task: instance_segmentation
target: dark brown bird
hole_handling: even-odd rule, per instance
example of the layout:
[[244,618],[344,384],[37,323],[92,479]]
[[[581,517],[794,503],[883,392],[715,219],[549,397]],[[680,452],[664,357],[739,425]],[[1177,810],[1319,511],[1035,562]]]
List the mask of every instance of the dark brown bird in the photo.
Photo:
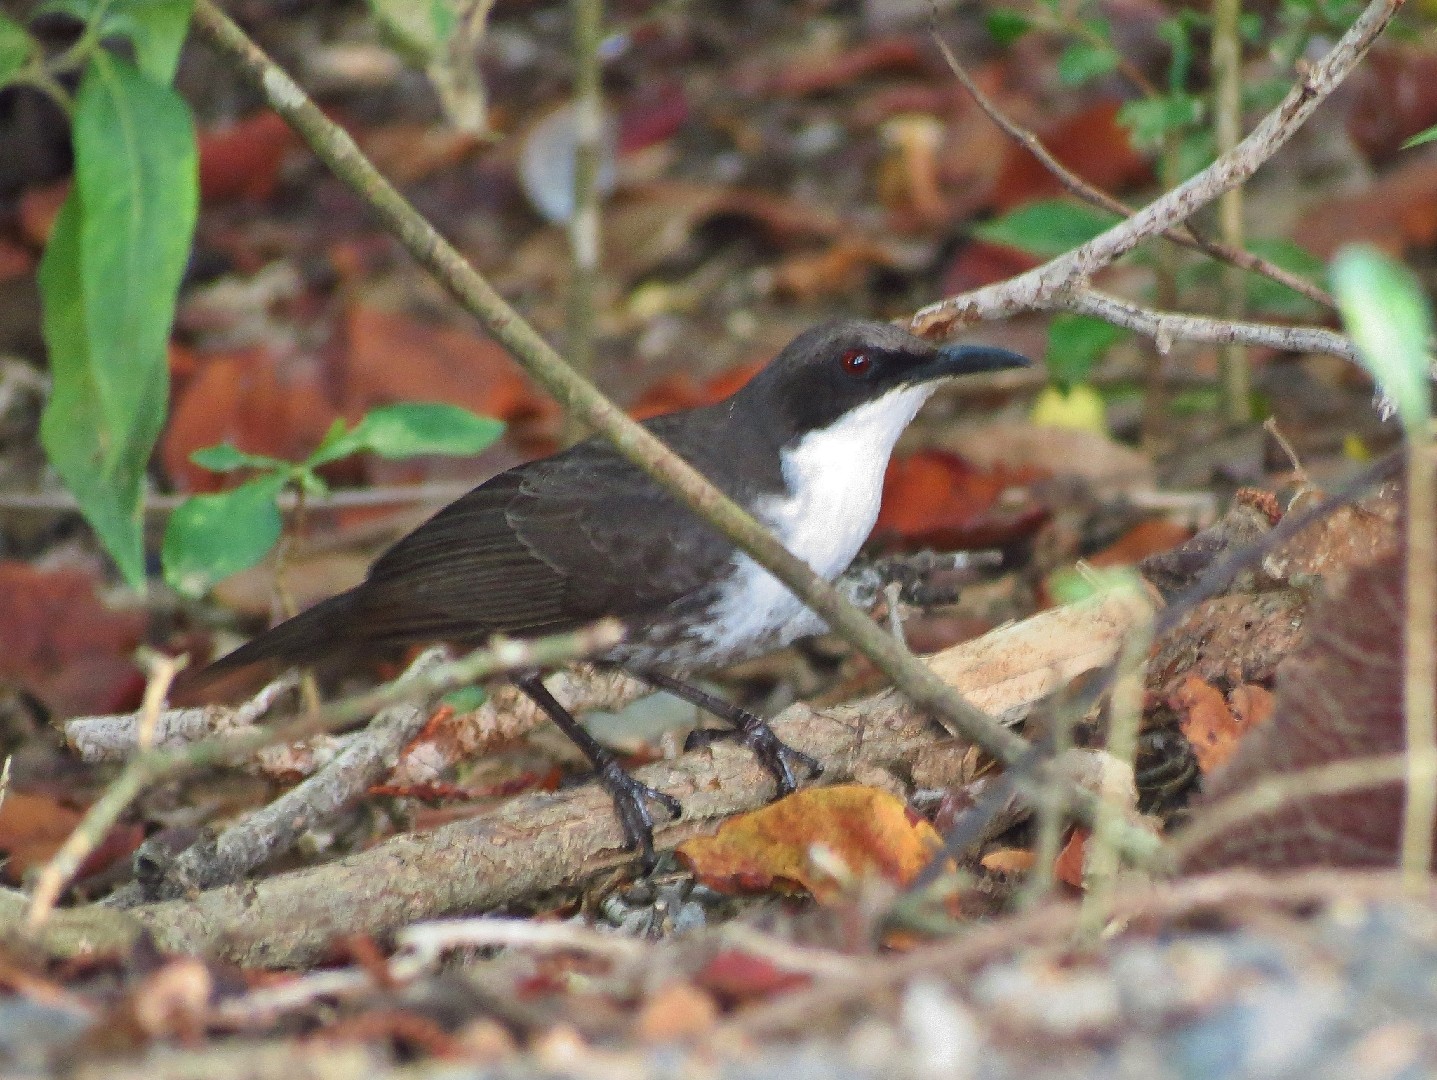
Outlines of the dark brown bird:
[[[778,741],[763,720],[682,680],[695,671],[726,666],[825,630],[825,625],[780,583],[601,440],[590,439],[552,457],[516,467],[482,484],[405,536],[375,562],[363,583],[279,625],[183,681],[180,691],[189,695],[227,674],[258,663],[300,665],[412,643],[482,644],[495,634],[524,638],[569,631],[604,616],[618,617],[628,627],[626,640],[600,658],[696,705],[728,724],[775,776],[780,794],[795,790],[795,768],[817,774],[818,763]],[[847,320],[823,324],[800,335],[744,387],[719,404],[655,418],[644,425],[769,528],[793,553],[830,581],[846,570],[876,521],[885,467],[898,436],[943,378],[1028,364],[1022,355],[984,346],[934,346],[886,323]],[[615,803],[629,845],[652,860],[652,820],[646,803],[657,802],[676,817],[681,807],[672,797],[639,784],[546,690],[538,671],[513,679],[587,755]]]

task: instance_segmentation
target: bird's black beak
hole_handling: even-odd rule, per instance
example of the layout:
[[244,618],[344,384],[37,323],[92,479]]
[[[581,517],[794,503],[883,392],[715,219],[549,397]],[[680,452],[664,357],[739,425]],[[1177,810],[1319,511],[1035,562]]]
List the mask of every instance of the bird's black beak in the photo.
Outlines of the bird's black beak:
[[975,344],[950,344],[939,348],[933,365],[939,376],[956,376],[1032,366],[1033,361],[1021,354],[998,347]]

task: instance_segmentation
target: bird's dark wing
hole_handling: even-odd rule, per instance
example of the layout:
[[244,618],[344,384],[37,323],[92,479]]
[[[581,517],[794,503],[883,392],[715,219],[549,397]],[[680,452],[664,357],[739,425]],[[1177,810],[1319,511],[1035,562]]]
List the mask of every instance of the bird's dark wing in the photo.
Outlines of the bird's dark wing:
[[692,519],[649,478],[610,450],[589,444],[583,454],[566,453],[502,473],[444,509],[381,556],[357,591],[354,633],[376,643],[435,640],[480,641],[497,632],[519,636],[561,632],[601,616],[633,617],[657,611],[711,583],[732,554],[732,547],[708,529],[683,528]]

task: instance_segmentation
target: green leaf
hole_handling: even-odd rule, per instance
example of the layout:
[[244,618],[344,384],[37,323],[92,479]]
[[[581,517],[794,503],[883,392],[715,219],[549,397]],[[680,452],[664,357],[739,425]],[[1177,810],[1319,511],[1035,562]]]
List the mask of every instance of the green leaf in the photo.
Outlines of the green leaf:
[[1402,149],[1408,149],[1431,142],[1437,141],[1437,125],[1435,125],[1404,141],[1402,145]]
[[108,54],[96,53],[77,93],[74,122],[75,182],[56,222],[40,270],[44,330],[54,387],[42,421],[41,436],[47,454],[129,584],[138,588],[145,582],[141,498],[146,467],[165,418],[168,394],[167,337],[195,218],[196,185],[193,134],[186,106],[173,92]]
[[225,443],[196,450],[189,456],[192,462],[214,472],[221,473],[234,471],[244,468],[255,468],[267,470],[288,469],[290,463],[268,456],[251,454],[240,450],[232,444]]
[[1128,128],[1136,146],[1159,148],[1170,132],[1185,130],[1202,122],[1205,110],[1203,100],[1182,91],[1150,99],[1145,98],[1128,102],[1119,110],[1118,121]]
[[193,7],[193,0],[50,0],[39,8],[40,13],[62,13],[89,24],[98,15],[101,20],[99,31],[101,38],[120,36],[131,40],[138,67],[158,83],[168,84],[173,80]]
[[1053,317],[1049,326],[1045,363],[1051,379],[1061,387],[1068,387],[1088,381],[1092,371],[1114,344],[1128,336],[1128,332],[1103,320],[1081,315],[1064,314]]
[[1394,406],[1408,436],[1425,435],[1431,412],[1431,362],[1428,349],[1433,327],[1429,303],[1415,277],[1407,269],[1369,245],[1352,245],[1341,248],[1332,263],[1331,281],[1345,323],[1363,363]]
[[122,61],[102,52],[96,54],[77,94],[74,123],[75,183],[81,202],[81,272],[91,364],[107,425],[119,432],[135,422],[154,368],[166,368],[166,350],[179,286],[187,261],[197,213],[197,158],[193,125],[187,106],[176,93]]
[[27,65],[37,49],[36,43],[23,26],[7,17],[0,15],[0,87],[5,84]]
[[1118,219],[1112,215],[1060,199],[1036,201],[1022,205],[1002,216],[974,227],[973,234],[983,240],[1016,248],[1039,257],[1053,257],[1077,247],[1110,228]]
[[1119,63],[1119,56],[1111,46],[1083,41],[1070,43],[1061,53],[1057,62],[1057,72],[1060,80],[1065,86],[1076,87],[1114,71]]
[[144,373],[143,396],[134,422],[115,430],[106,421],[88,346],[87,319],[81,287],[81,212],[77,191],[72,190],[56,218],[38,272],[43,303],[42,322],[53,386],[41,420],[41,442],[51,463],[77,500],[80,509],[130,585],[139,589],[145,581],[142,508],[143,479],[151,450],[164,422],[168,380],[165,367]]
[[1029,32],[1032,26],[1030,19],[1019,11],[1009,8],[998,8],[986,13],[984,20],[987,32],[1000,45],[1011,45]]
[[321,446],[306,464],[317,466],[360,451],[369,451],[388,458],[401,458],[424,454],[465,455],[477,453],[491,445],[504,431],[503,421],[479,416],[457,406],[439,403],[399,403],[370,410],[346,436]]
[[181,594],[192,597],[202,596],[215,582],[259,563],[275,545],[282,532],[282,519],[275,500],[286,484],[285,475],[271,474],[255,479],[225,493],[200,495],[188,499],[169,516],[162,547],[162,563],[165,580]]
[[[1247,305],[1254,312],[1291,317],[1308,317],[1315,313],[1316,305],[1306,297],[1273,280],[1257,274],[1247,274],[1245,278],[1247,286]],[[1251,252],[1290,272],[1309,279],[1320,280],[1324,269],[1322,261],[1293,241],[1280,239],[1250,241],[1247,246]]]

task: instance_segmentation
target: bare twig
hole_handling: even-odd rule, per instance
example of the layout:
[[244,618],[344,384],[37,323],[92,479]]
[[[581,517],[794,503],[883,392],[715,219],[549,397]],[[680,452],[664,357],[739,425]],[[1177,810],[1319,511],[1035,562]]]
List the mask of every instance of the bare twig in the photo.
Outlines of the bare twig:
[[1239,343],[1269,347],[1285,351],[1327,353],[1356,361],[1356,352],[1349,338],[1338,332],[1316,327],[1288,326],[1237,321],[1153,310],[1090,288],[1084,287],[1053,295],[1050,306],[1100,318],[1152,338],[1163,353],[1177,340],[1209,342],[1220,344]]
[[228,737],[213,738],[176,750],[157,748],[137,754],[89,811],[38,876],[26,922],[32,931],[44,923],[67,883],[134,799],[154,780],[202,767],[241,760],[263,746],[354,723],[391,704],[438,690],[469,684],[502,672],[522,668],[555,666],[617,643],[622,637],[621,627],[610,620],[582,631],[529,642],[501,641],[424,675],[334,703],[272,728],[261,728]]
[[[1005,133],[1029,153],[1074,196],[1121,217],[1131,217],[1134,211],[1121,201],[1093,185],[1065,166],[1043,144],[1036,134],[1007,116],[976,82],[942,38],[935,32],[933,36],[951,71],[986,115]],[[1245,270],[1262,275],[1296,292],[1320,306],[1336,312],[1336,301],[1324,290],[1303,278],[1239,247],[1210,240],[1200,235],[1189,224],[1179,224],[1162,231],[1161,235],[1168,240]]]
[[1437,716],[1433,716],[1437,693],[1437,533],[1437,507],[1430,424],[1424,423],[1419,430],[1407,430],[1407,505],[1403,687],[1406,742],[1406,791],[1401,846],[1401,864],[1404,881],[1414,891],[1424,886],[1430,874],[1437,813]]
[[[580,375],[589,376],[593,367],[595,299],[600,263],[600,217],[597,178],[600,165],[603,121],[599,48],[602,35],[603,0],[570,0],[573,14],[574,94],[574,129],[573,212],[568,226],[572,270],[566,350],[568,362]],[[569,413],[565,440],[572,442],[587,434]]]
[[998,319],[1024,312],[1066,306],[1060,298],[1086,285],[1093,275],[1146,239],[1186,219],[1230,188],[1245,181],[1295,133],[1317,107],[1348,75],[1402,5],[1403,0],[1373,0],[1325,57],[1305,69],[1287,95],[1230,153],[1220,156],[1213,164],[1089,242],[1017,277],[932,304],[916,313],[910,324],[915,333],[928,336],[950,333],[973,322]]

